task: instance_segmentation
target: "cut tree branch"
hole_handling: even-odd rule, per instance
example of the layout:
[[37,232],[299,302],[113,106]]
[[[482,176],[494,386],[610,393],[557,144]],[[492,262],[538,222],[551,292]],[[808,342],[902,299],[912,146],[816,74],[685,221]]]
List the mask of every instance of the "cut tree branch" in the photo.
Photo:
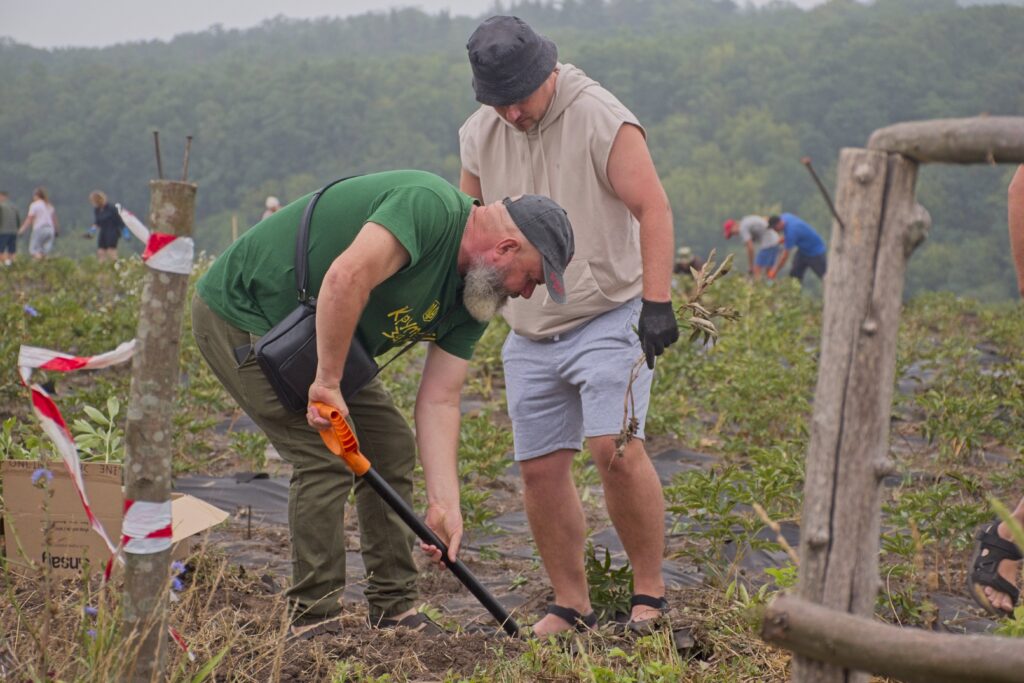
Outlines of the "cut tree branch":
[[762,627],[762,638],[768,642],[815,660],[823,661],[850,669],[893,677],[902,681],[926,683],[952,683],[966,681],[977,683],[1018,683],[1024,670],[1024,648],[1020,639],[983,635],[965,635],[938,633],[891,625],[872,619],[834,610],[788,595],[782,595],[774,600],[766,611]]
[[867,145],[868,149],[897,153],[920,163],[940,162],[965,164],[994,163],[1024,163],[1024,117],[979,116],[971,118],[953,119],[941,119],[901,123],[876,130],[870,137]]

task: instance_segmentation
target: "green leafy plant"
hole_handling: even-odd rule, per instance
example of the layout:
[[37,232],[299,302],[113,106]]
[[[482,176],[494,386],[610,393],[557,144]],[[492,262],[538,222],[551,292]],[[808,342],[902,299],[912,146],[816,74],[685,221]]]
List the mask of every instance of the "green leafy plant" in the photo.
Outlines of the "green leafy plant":
[[601,619],[612,619],[616,614],[629,613],[630,607],[630,598],[633,592],[633,573],[628,561],[618,568],[613,567],[610,551],[605,547],[600,547],[604,557],[599,557],[599,550],[589,541],[585,550],[585,569],[593,608]]
[[266,451],[269,441],[261,431],[238,431],[231,432],[232,450],[254,471],[261,471],[266,465]]
[[74,420],[71,429],[82,460],[107,463],[124,461],[125,454],[124,433],[117,421],[121,408],[120,403],[116,397],[110,396],[106,402],[106,413],[91,406],[84,406],[83,410],[92,422],[79,418]]

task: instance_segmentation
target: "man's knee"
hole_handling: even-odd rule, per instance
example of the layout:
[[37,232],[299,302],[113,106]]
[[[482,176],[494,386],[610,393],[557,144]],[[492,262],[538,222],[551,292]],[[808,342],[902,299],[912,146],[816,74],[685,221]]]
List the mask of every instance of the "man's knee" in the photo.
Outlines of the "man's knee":
[[533,488],[545,485],[567,476],[571,477],[571,464],[575,452],[571,450],[560,450],[552,453],[518,462],[524,486],[528,488]]
[[631,439],[619,454],[616,442],[617,436],[608,436],[593,437],[588,440],[588,447],[594,460],[595,464],[602,473],[611,473],[622,474],[633,470],[648,460],[643,439]]

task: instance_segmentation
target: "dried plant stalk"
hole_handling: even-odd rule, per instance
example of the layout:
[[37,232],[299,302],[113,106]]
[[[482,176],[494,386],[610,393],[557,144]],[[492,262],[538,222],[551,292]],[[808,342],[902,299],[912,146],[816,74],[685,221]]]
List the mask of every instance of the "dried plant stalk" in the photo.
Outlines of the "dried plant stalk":
[[[707,306],[702,303],[702,298],[709,288],[731,270],[734,255],[729,255],[716,267],[715,258],[716,252],[713,248],[704,264],[699,270],[691,267],[690,271],[694,281],[694,286],[686,301],[676,309],[677,319],[690,329],[689,341],[693,342],[702,338],[702,343],[706,345],[719,339],[719,331],[714,319],[735,320],[741,315],[732,307],[724,306]],[[639,421],[635,415],[635,403],[633,395],[633,385],[639,374],[641,368],[646,361],[642,354],[633,364],[630,371],[630,378],[624,401],[622,428],[615,441],[615,457],[622,457],[627,444],[635,438],[639,428]]]

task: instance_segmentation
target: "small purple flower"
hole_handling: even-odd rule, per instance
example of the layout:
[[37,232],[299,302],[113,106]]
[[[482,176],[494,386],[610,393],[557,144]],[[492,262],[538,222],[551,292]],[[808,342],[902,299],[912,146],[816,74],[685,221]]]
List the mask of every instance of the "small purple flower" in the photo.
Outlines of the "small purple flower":
[[31,483],[35,486],[42,487],[41,481],[44,477],[47,483],[52,482],[53,476],[52,472],[45,468],[38,468],[31,474]]
[[39,312],[35,308],[28,304],[25,304],[23,307],[24,312],[28,315],[32,317],[39,317]]
[[96,630],[94,629],[88,629],[86,633],[90,638],[95,639],[97,634]]
[[97,608],[90,606],[84,606],[84,612],[87,616],[95,618],[98,614]]
[[176,560],[171,563],[171,568],[175,575],[179,576],[185,573],[187,570],[186,565],[182,562]]
[[180,592],[184,587],[184,583],[178,578],[176,577],[172,579],[171,586],[172,590],[176,592]]

